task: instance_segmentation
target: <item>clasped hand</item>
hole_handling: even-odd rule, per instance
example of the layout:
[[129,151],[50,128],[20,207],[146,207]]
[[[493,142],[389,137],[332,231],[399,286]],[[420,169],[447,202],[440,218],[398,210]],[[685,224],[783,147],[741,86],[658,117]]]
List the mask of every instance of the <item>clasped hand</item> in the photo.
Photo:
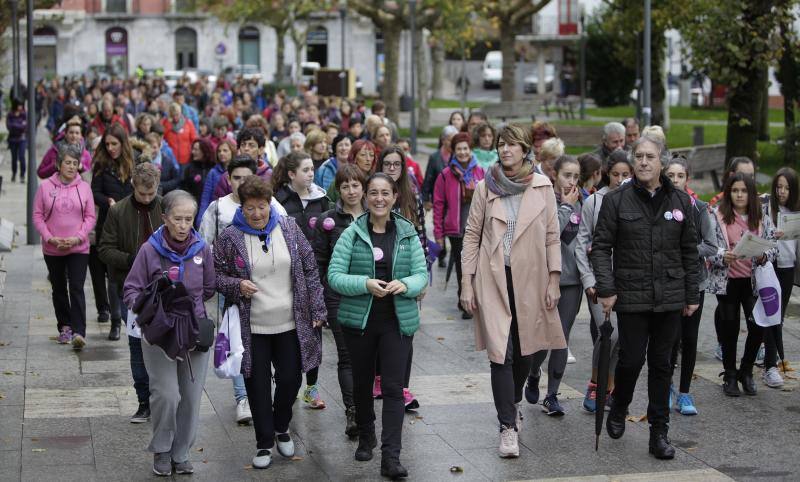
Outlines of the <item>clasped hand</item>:
[[382,298],[390,294],[395,295],[399,295],[406,292],[407,288],[405,284],[398,280],[393,280],[389,282],[377,279],[368,279],[366,285],[369,292],[375,297]]

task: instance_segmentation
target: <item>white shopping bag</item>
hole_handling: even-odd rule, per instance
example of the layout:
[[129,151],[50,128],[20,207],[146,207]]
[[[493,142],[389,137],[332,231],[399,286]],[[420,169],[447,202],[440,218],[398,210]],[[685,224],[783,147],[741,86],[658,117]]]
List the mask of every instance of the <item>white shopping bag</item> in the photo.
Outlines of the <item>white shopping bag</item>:
[[127,335],[133,337],[141,339],[142,338],[141,329],[136,322],[136,314],[130,310],[128,310],[127,318],[126,323],[126,331]]
[[229,346],[228,350],[221,350],[215,346],[215,373],[220,378],[234,378],[240,374],[241,366],[244,350],[241,337],[240,317],[238,306],[234,304],[226,310],[219,325],[216,345],[220,342],[222,336],[227,337],[227,342]]
[[758,299],[753,311],[753,317],[756,324],[763,327],[775,326],[781,323],[781,288],[773,267],[772,263],[766,263],[755,268],[755,281],[758,294]]

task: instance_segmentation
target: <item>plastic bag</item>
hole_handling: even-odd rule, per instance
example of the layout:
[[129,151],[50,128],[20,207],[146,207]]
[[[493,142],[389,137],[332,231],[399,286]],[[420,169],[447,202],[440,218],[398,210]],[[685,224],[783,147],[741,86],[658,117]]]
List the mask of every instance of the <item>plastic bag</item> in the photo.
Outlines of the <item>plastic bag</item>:
[[128,310],[127,318],[126,323],[126,329],[127,335],[133,337],[141,339],[142,338],[141,329],[136,322],[136,314],[132,310]]
[[215,374],[220,378],[234,378],[240,374],[244,348],[242,343],[241,334],[240,318],[238,306],[234,304],[226,310],[220,323],[219,328],[215,342],[215,351],[214,358]]
[[755,268],[755,281],[758,294],[758,299],[753,311],[753,317],[756,324],[763,327],[775,326],[781,323],[781,288],[773,267],[772,263],[766,263]]

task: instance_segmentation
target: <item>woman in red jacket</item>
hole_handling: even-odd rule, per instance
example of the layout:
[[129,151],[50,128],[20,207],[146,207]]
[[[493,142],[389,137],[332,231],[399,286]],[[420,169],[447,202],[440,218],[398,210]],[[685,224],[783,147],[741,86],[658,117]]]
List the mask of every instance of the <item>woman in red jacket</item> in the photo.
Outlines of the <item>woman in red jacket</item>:
[[175,154],[177,160],[182,167],[186,166],[191,160],[191,155],[192,145],[198,136],[194,125],[183,116],[180,105],[176,103],[172,103],[169,107],[169,117],[162,120],[162,124],[165,131],[164,138]]

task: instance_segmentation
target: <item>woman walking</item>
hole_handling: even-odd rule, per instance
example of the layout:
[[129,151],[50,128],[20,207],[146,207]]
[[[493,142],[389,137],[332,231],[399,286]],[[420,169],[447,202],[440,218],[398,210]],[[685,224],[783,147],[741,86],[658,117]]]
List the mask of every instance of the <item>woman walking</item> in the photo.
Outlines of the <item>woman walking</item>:
[[[672,383],[670,389],[670,401],[676,399],[676,410],[683,415],[694,415],[698,413],[693,396],[689,393],[695,365],[698,336],[704,301],[704,293],[708,285],[708,271],[706,267],[706,260],[718,253],[715,223],[709,214],[707,204],[701,200],[693,199],[691,214],[696,229],[700,269],[700,300],[698,309],[690,316],[682,316],[680,334],[673,347],[671,368],[675,369],[679,350],[681,354],[681,363],[679,389],[677,394]],[[690,172],[686,160],[680,157],[675,157],[665,164],[664,172],[676,189],[687,191]]]
[[[302,373],[318,367],[321,360],[321,338],[319,329],[327,317],[322,290],[312,249],[292,217],[282,216],[271,206],[272,190],[266,182],[256,176],[250,176],[244,180],[238,190],[241,206],[236,212],[231,226],[225,229],[216,241],[214,252],[217,288],[225,298],[227,307],[234,304],[239,308],[242,340],[244,347],[242,368],[256,436],[257,450],[252,462],[254,468],[265,469],[272,463],[272,447],[277,443],[278,453],[287,458],[294,456],[295,447],[289,431],[293,405],[302,381]],[[273,366],[276,386],[273,399],[271,383]]]
[[[774,249],[756,258],[742,259],[733,253],[735,246],[748,231],[767,240],[774,240],[774,229],[770,217],[763,214],[753,178],[745,174],[737,173],[729,176],[725,184],[721,200],[715,214],[718,224],[716,231],[717,243],[721,251],[711,258],[711,268],[708,291],[717,295],[720,311],[720,336],[724,369],[723,390],[726,395],[736,397],[740,395],[739,382],[746,395],[756,395],[756,387],[752,373],[758,350],[763,338],[763,329],[752,320],[752,313],[757,299],[754,295],[754,267],[774,260],[776,253]],[[739,369],[736,369],[736,354],[740,323],[740,307],[744,309],[747,328],[747,337]]]
[[[533,352],[567,348],[564,333],[556,310],[560,295],[559,286],[561,258],[557,209],[551,183],[547,178],[534,172],[528,156],[532,147],[529,133],[517,126],[511,124],[499,132],[497,146],[500,161],[488,171],[485,179],[476,189],[465,232],[462,259],[463,272],[461,306],[475,315],[476,349],[488,351],[491,368],[492,391],[500,427],[499,456],[516,458],[519,454],[518,437],[521,420],[518,404],[522,399],[523,386],[531,367]],[[515,302],[515,286],[524,288],[526,302],[518,306]]]
[[11,108],[6,117],[6,124],[8,131],[8,147],[11,153],[11,159],[12,175],[11,182],[15,182],[19,165],[20,179],[20,183],[24,183],[26,170],[26,160],[25,155],[27,132],[27,126],[28,118],[25,109],[25,104],[19,99],[12,99]]
[[380,355],[383,397],[381,474],[394,479],[408,476],[399,460],[404,412],[403,383],[413,335],[419,327],[419,314],[416,299],[427,284],[427,272],[424,254],[413,224],[392,210],[398,196],[395,180],[383,173],[375,173],[367,182],[367,215],[360,216],[342,234],[334,249],[328,269],[328,281],[332,289],[341,294],[338,321],[342,327],[353,367],[354,397],[359,437],[355,458],[360,461],[371,460],[373,448],[377,445],[374,422],[375,418],[371,389],[375,372],[376,358]]
[[[194,197],[185,191],[174,190],[162,198],[163,226],[156,230],[139,250],[124,286],[124,305],[133,307],[152,282],[167,273],[173,282],[181,282],[192,300],[192,312],[177,314],[190,318],[194,325],[199,319],[207,317],[204,302],[212,297],[215,291],[215,277],[210,248],[193,228],[197,207]],[[145,337],[142,341],[142,353],[149,378],[152,436],[148,450],[154,454],[153,474],[167,477],[174,471],[179,474],[191,474],[194,468],[189,460],[189,452],[195,440],[199,416],[200,403],[205,381],[210,351],[190,350],[187,358],[171,360],[159,346],[149,344]]]
[[337,319],[341,296],[331,288],[327,280],[327,270],[334,248],[341,235],[350,224],[364,212],[364,197],[366,178],[361,170],[353,164],[344,164],[339,167],[333,186],[338,189],[340,196],[334,208],[323,213],[317,223],[313,240],[313,245],[325,296],[325,302],[328,314],[327,320],[335,341],[338,357],[338,378],[343,402],[345,406],[346,422],[345,433],[351,438],[357,437],[358,433],[353,392],[353,370],[350,356],[348,352],[341,325]]
[[56,164],[57,171],[39,186],[34,200],[33,221],[42,238],[42,248],[53,293],[52,297],[59,335],[58,344],[72,343],[74,350],[80,350],[85,346],[86,328],[86,312],[84,285],[89,256],[89,233],[94,227],[96,220],[91,188],[79,175],[83,147],[79,144],[62,143],[59,149]]

